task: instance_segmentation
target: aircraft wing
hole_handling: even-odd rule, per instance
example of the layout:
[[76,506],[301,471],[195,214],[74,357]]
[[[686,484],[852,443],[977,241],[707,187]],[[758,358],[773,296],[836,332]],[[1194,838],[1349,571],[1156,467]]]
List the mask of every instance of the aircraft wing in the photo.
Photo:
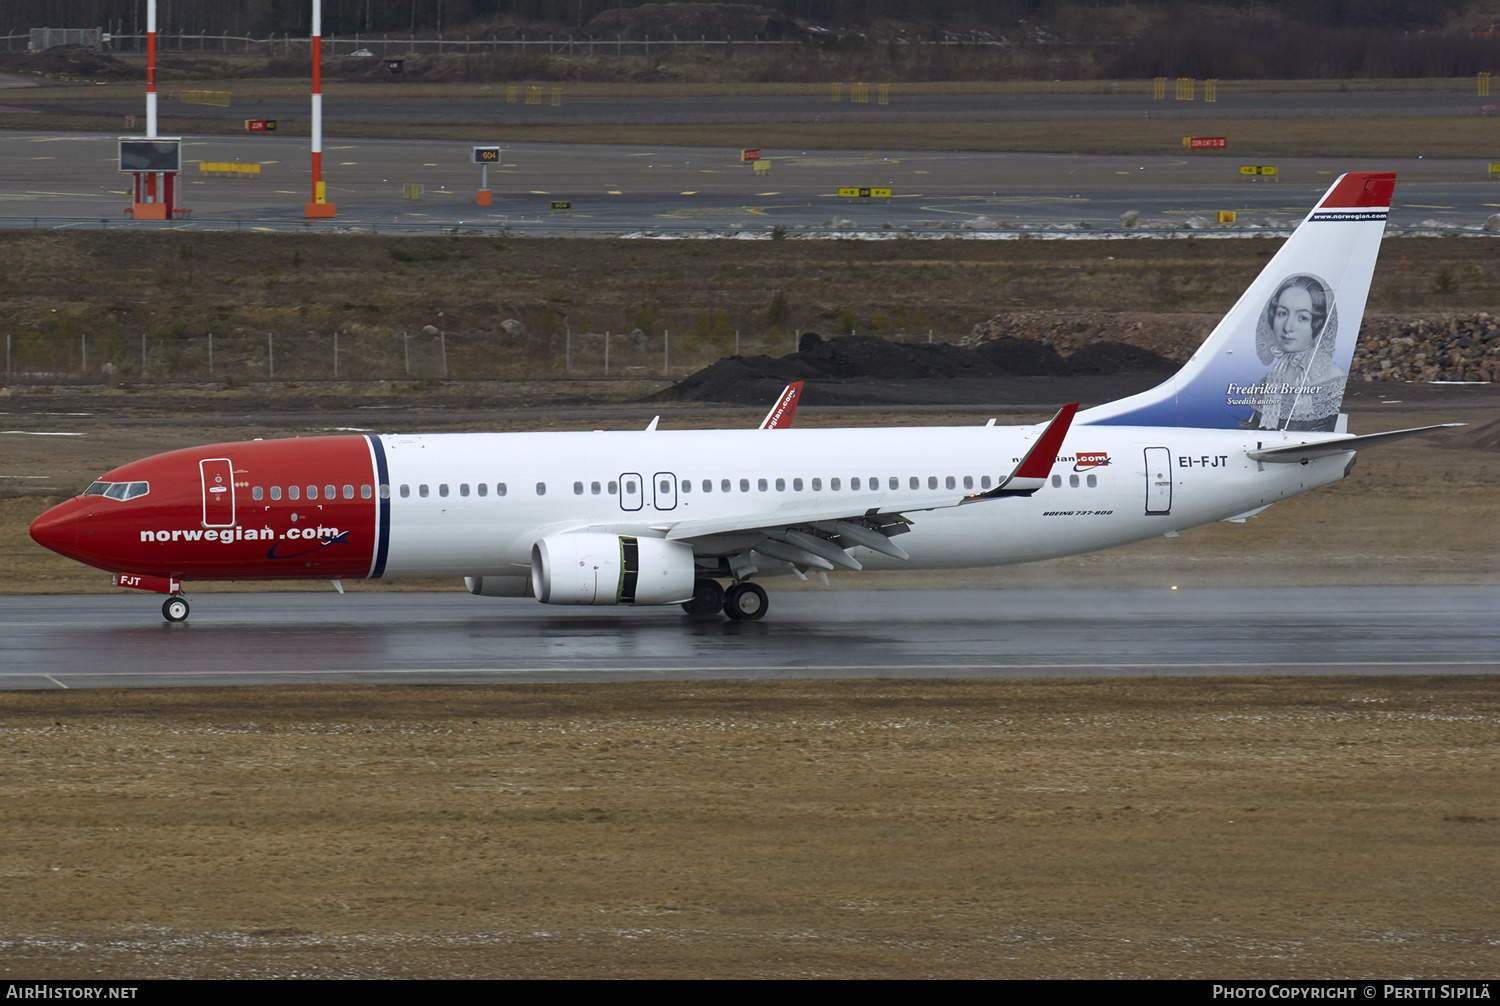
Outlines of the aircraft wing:
[[696,542],[719,536],[736,536],[722,541],[727,551],[751,549],[802,568],[825,569],[842,568],[859,569],[861,565],[844,550],[860,545],[904,560],[908,555],[888,539],[907,530],[912,522],[905,513],[946,508],[1012,496],[1029,496],[1045,484],[1078,406],[1072,403],[1059,411],[1011,473],[989,492],[963,494],[950,489],[904,489],[851,494],[819,504],[793,503],[783,510],[653,525],[653,530],[664,531],[668,540]]
[[1302,464],[1317,458],[1360,450],[1393,442],[1410,437],[1433,433],[1441,430],[1467,425],[1462,423],[1452,423],[1380,433],[1321,440],[1307,443],[1248,451],[1247,455],[1254,460],[1267,463]]
[[802,393],[804,382],[799,381],[788,384],[760,425],[758,429],[786,429],[791,427]]

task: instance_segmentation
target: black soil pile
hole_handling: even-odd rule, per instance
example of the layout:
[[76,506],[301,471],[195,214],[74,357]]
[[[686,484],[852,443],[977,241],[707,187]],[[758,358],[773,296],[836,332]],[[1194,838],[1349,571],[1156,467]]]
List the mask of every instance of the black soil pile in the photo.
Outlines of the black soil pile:
[[717,402],[749,405],[773,402],[783,385],[795,381],[808,382],[812,402],[890,401],[897,387],[906,387],[910,393],[895,397],[912,401],[950,399],[943,385],[957,384],[981,392],[989,385],[997,391],[1017,378],[1064,378],[1122,375],[1157,375],[1175,372],[1176,364],[1148,350],[1120,343],[1095,343],[1066,357],[1037,341],[1012,338],[997,338],[972,349],[948,344],[901,344],[870,336],[849,336],[826,341],[812,332],[801,337],[798,352],[777,358],[766,356],[725,358],[647,399],[653,402]]
[[0,72],[33,73],[51,76],[60,76],[91,80],[126,80],[143,79],[144,72],[110,55],[93,52],[86,46],[58,46],[37,53],[23,52],[0,52]]

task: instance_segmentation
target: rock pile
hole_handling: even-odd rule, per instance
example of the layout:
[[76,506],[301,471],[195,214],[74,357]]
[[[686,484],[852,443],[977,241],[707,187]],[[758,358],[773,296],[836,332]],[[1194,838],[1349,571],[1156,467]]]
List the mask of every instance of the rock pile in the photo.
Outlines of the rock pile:
[[1402,319],[1391,317],[1366,317],[1355,352],[1350,374],[1351,379],[1369,381],[1389,380],[1412,381],[1480,381],[1493,383],[1500,379],[1500,323],[1486,312],[1474,315],[1431,319]]

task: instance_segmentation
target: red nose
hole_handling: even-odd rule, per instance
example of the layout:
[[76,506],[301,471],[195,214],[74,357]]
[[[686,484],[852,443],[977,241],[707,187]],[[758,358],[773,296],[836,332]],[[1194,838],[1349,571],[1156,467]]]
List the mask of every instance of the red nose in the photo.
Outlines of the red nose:
[[79,508],[76,500],[69,500],[50,509],[34,520],[30,526],[30,536],[39,544],[52,550],[71,557],[76,553],[79,522]]

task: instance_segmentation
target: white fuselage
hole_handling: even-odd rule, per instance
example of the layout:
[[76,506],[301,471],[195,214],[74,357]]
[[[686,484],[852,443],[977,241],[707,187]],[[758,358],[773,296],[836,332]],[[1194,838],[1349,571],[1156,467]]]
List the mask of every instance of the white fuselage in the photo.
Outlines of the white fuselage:
[[[912,521],[911,531],[894,538],[911,557],[903,561],[858,546],[849,553],[870,569],[966,568],[1015,563],[1094,551],[1235,516],[1342,478],[1353,455],[1338,454],[1303,465],[1258,463],[1246,451],[1309,440],[1308,434],[1144,427],[1074,426],[1046,484],[1032,495],[956,504],[966,495],[987,490],[1011,470],[1042,427],[903,428],[757,431],[675,431],[383,436],[390,487],[390,544],[385,576],[516,576],[528,569],[533,543],[548,535],[584,530],[661,537],[683,537],[682,529],[718,521],[787,525],[867,512],[902,513]],[[700,555],[727,552],[747,543],[731,534],[686,539]]]

